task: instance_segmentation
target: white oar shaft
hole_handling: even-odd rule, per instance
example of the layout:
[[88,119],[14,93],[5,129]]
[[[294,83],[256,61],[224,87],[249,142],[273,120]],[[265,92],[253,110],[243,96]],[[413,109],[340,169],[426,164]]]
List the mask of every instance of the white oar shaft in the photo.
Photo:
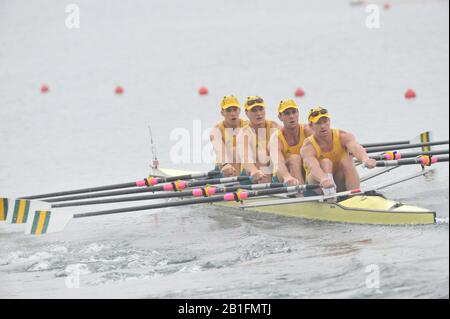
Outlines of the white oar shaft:
[[421,172],[416,172],[411,174],[404,177],[399,178],[395,180],[386,182],[378,185],[374,187],[377,190],[379,190],[398,184],[415,178],[429,174],[430,174],[435,170],[432,168],[429,169],[420,171]]

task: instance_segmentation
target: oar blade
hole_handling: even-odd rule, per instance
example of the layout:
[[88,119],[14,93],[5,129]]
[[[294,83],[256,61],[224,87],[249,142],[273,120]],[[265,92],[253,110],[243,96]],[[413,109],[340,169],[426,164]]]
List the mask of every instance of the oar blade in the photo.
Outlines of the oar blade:
[[45,202],[39,201],[19,199],[13,198],[9,198],[7,201],[6,222],[13,224],[23,224],[27,223],[30,213],[37,210],[47,210],[51,208],[51,204]]
[[6,221],[6,220],[8,213],[8,207],[9,202],[8,198],[1,198],[0,196],[0,221]]
[[31,212],[25,227],[25,234],[37,235],[41,235],[63,231],[66,226],[70,221],[73,217],[73,213],[68,211],[58,210],[37,210],[32,212]]
[[[428,143],[432,142],[432,133],[429,131],[427,131],[420,134],[420,143]],[[431,150],[431,146],[423,146],[422,149],[423,152],[430,152]]]

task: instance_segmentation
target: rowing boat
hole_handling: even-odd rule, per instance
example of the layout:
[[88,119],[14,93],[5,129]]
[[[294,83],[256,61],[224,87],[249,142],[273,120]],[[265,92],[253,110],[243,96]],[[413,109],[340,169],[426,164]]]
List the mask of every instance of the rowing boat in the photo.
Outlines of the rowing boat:
[[[382,195],[377,192],[372,195],[358,195],[332,203],[319,201],[252,207],[244,209],[253,212],[274,214],[283,216],[304,218],[306,219],[333,222],[380,225],[411,225],[434,224],[436,221],[436,213],[431,210],[415,206],[403,204],[399,202],[387,199]],[[179,170],[163,168],[153,168],[152,176],[174,176],[193,173]],[[219,202],[212,204],[216,206],[238,208],[240,204],[236,202]],[[246,204],[259,203],[273,199],[272,197],[265,197],[263,198],[255,198],[246,200]]]

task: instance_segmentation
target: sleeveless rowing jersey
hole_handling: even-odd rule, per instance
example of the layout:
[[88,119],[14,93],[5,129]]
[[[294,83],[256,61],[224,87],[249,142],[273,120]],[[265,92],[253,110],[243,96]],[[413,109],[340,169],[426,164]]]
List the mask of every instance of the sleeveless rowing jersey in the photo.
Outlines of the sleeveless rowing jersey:
[[[222,140],[226,145],[230,143],[232,143],[233,147],[236,147],[237,142],[236,138],[236,134],[231,135],[231,136],[226,132],[230,130],[226,129],[223,121],[217,125],[222,135]],[[248,121],[241,119],[240,121],[239,128],[242,128],[248,125]]]
[[[333,165],[333,173],[335,173],[343,156],[348,153],[341,144],[340,135],[340,129],[332,129],[332,139],[333,143],[331,151],[325,152],[322,150],[314,136],[310,136],[308,139],[311,143],[314,148],[316,153],[316,157],[318,160],[326,158],[332,161]],[[309,169],[304,163],[304,167],[307,177],[310,173]]]
[[299,143],[292,146],[289,146],[285,137],[282,130],[278,130],[277,135],[283,145],[282,153],[286,160],[292,155],[295,154],[299,155],[300,154],[300,150],[304,143],[306,137],[305,136],[305,127],[303,124],[299,124]]
[[[266,120],[265,123],[265,141],[263,140],[261,141],[259,138],[256,142],[256,149],[265,148],[267,149],[267,147],[270,141],[272,125],[273,121],[269,120]],[[248,129],[248,130],[255,138],[256,140],[256,135],[254,130],[250,127],[250,123],[249,123],[243,128]],[[266,142],[265,143],[265,145],[261,145],[261,142]]]

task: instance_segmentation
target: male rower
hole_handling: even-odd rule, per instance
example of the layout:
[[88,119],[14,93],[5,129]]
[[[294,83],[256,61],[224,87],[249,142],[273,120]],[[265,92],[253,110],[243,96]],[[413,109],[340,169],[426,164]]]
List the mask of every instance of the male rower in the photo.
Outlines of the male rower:
[[356,140],[353,134],[337,129],[332,129],[330,125],[331,121],[327,109],[320,107],[310,109],[308,116],[309,125],[313,131],[313,135],[306,139],[301,151],[306,175],[306,182],[309,184],[321,184],[323,193],[327,195],[347,190],[358,189],[360,186],[360,180],[353,161],[352,155],[364,164],[364,166],[373,169],[376,165],[376,161],[369,158],[366,151]]
[[238,149],[243,169],[243,173],[252,177],[252,183],[270,183],[272,180],[272,169],[270,164],[269,145],[271,134],[282,127],[274,121],[266,119],[266,105],[264,100],[258,96],[249,96],[245,103],[245,112],[250,122],[242,129],[238,139]]
[[290,186],[294,186],[304,184],[304,180],[302,168],[302,159],[300,155],[300,150],[306,138],[313,133],[307,124],[299,124],[299,108],[294,100],[288,99],[280,102],[278,109],[278,119],[283,122],[283,127],[272,135],[270,145],[270,156],[274,169],[274,173],[280,182],[286,183]]
[[235,96],[231,95],[223,98],[220,104],[221,110],[221,114],[224,118],[224,120],[215,125],[215,127],[211,130],[210,137],[216,156],[216,169],[220,170],[225,177],[235,176],[239,176],[241,168],[240,160],[236,150],[237,142],[237,136],[241,128],[248,124],[247,121],[240,118],[240,110],[241,108],[239,102]]

